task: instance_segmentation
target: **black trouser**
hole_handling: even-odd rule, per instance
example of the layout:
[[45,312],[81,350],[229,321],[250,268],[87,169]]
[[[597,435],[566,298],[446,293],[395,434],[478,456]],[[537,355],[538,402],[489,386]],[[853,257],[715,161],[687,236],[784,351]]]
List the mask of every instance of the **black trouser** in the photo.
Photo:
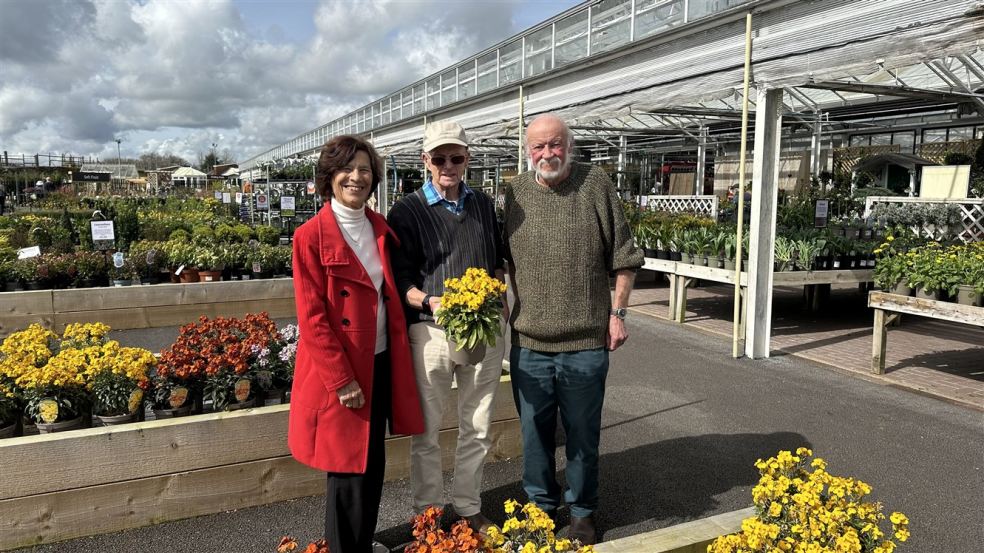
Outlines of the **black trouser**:
[[364,474],[328,473],[327,479],[325,536],[331,553],[370,553],[380,505],[385,469],[385,440],[386,423],[390,415],[391,391],[390,361],[388,351],[375,355],[367,466]]

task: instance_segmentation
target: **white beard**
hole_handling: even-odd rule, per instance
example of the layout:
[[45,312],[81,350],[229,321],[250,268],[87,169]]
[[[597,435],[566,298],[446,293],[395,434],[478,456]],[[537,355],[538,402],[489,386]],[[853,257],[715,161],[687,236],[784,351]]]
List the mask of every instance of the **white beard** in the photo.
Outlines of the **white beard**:
[[[570,156],[566,156],[559,162],[557,170],[553,169],[550,163],[546,160],[542,160],[535,167],[536,176],[543,181],[553,181],[562,175],[564,175],[570,166],[571,160]],[[531,158],[528,161],[530,166],[533,166],[533,162]]]

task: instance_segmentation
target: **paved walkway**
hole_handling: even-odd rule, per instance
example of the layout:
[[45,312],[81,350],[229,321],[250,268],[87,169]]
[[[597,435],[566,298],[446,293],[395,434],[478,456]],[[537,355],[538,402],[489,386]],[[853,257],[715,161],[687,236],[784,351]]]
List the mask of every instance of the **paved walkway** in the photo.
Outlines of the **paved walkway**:
[[[642,316],[629,317],[630,341],[613,355],[603,416],[599,521],[605,540],[620,538],[750,506],[750,491],[759,477],[752,463],[781,449],[809,446],[828,461],[831,473],[858,477],[874,486],[872,499],[906,513],[912,521],[912,538],[899,553],[973,552],[984,540],[984,413],[864,379],[790,355],[755,361],[730,358],[730,344],[724,339],[707,339],[694,329]],[[323,498],[314,497],[34,548],[38,553],[123,553],[151,551],[199,551],[213,553],[271,553],[283,533],[311,540],[323,530]],[[406,480],[386,484],[376,537],[391,548],[409,539],[410,488]],[[525,499],[520,483],[521,458],[487,465],[482,493],[486,513],[501,523],[501,504],[505,498]],[[566,512],[561,512],[561,526],[566,525]]]
[[[984,410],[984,329],[906,315],[900,327],[889,328],[885,375],[874,375],[870,371],[873,316],[862,293],[854,285],[835,287],[819,314],[805,311],[801,288],[783,287],[775,289],[773,316],[773,355],[790,354],[844,370],[863,378],[923,393],[953,402]],[[685,325],[720,335],[730,345],[732,335],[733,287],[714,284],[688,289],[687,318]],[[662,279],[654,279],[655,272],[643,271],[631,298],[632,309],[668,321],[669,287]]]

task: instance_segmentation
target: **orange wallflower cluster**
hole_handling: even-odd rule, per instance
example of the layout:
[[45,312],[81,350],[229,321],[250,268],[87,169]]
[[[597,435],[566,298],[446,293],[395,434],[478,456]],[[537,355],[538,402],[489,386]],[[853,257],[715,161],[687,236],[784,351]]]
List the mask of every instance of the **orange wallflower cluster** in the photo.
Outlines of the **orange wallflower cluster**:
[[487,551],[477,535],[464,519],[460,520],[453,525],[450,535],[439,528],[439,521],[443,513],[442,509],[433,506],[416,516],[413,522],[413,535],[416,541],[405,548],[404,553],[481,553]]
[[325,540],[320,540],[308,544],[305,549],[298,551],[299,546],[295,538],[288,536],[284,536],[277,548],[277,553],[291,553],[295,552],[302,553],[330,553],[329,549]]
[[181,327],[179,335],[174,344],[161,352],[157,374],[161,377],[187,381],[215,375],[226,370],[242,375],[249,369],[251,357],[257,349],[265,348],[277,335],[276,326],[267,313],[248,314],[243,319],[219,317],[213,319],[203,316],[196,322]]

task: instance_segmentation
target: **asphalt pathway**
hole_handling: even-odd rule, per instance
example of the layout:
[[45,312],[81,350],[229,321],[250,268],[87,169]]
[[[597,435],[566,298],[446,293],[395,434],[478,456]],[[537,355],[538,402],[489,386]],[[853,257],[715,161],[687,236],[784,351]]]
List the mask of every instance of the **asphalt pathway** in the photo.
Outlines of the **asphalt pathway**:
[[[790,356],[755,361],[730,359],[730,344],[717,337],[638,315],[630,315],[630,340],[612,357],[603,422],[599,527],[610,540],[750,506],[750,492],[758,477],[752,463],[782,450],[806,445],[827,460],[830,473],[857,477],[873,485],[872,499],[885,503],[885,511],[900,510],[910,516],[912,537],[899,552],[984,552],[984,413],[861,379]],[[323,523],[323,498],[314,497],[32,548],[36,552],[105,553],[144,551],[272,552],[284,533],[304,540],[317,538]],[[409,539],[410,488],[406,480],[386,484],[376,538],[391,548]],[[501,503],[507,498],[525,499],[520,483],[521,461],[516,459],[492,464],[486,467],[483,498],[486,513],[501,523]],[[173,338],[174,331],[129,332],[117,336],[123,341],[155,348]],[[560,524],[566,524],[567,514],[562,510]]]

